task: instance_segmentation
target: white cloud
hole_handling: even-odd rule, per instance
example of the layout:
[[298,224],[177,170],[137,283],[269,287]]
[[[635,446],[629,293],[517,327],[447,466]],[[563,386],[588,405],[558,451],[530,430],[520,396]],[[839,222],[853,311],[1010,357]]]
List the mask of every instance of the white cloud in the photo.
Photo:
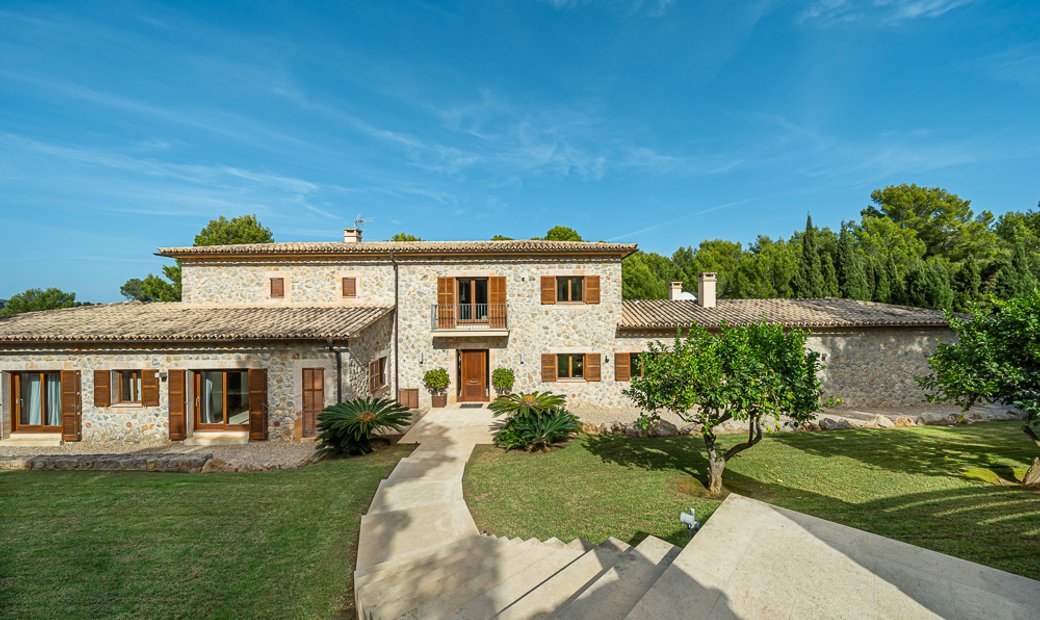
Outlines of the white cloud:
[[798,14],[799,22],[823,26],[845,25],[888,26],[898,25],[911,20],[937,18],[971,3],[976,0],[816,0]]

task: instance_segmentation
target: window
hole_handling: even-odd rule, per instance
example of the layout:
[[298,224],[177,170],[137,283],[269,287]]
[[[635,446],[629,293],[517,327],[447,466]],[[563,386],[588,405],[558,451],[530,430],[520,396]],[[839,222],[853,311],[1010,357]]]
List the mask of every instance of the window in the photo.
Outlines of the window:
[[203,428],[249,427],[249,393],[248,370],[230,370],[228,371],[195,371],[195,399],[198,427]]
[[278,277],[270,278],[270,294],[272,298],[284,298],[284,278]]
[[140,370],[126,370],[122,371],[116,371],[116,386],[115,403],[129,403],[140,404],[142,400],[142,378]]
[[13,412],[14,430],[36,431],[51,430],[60,430],[62,422],[60,372],[37,372],[13,372]]
[[558,303],[575,302],[583,302],[584,277],[580,276],[558,276],[556,279],[556,299]]
[[369,368],[369,389],[370,393],[374,393],[387,386],[386,367],[387,357],[382,357],[370,363]]
[[580,354],[557,354],[557,377],[560,379],[583,379],[585,375],[585,355]]
[[343,297],[356,297],[357,293],[357,279],[353,277],[343,277],[341,283]]

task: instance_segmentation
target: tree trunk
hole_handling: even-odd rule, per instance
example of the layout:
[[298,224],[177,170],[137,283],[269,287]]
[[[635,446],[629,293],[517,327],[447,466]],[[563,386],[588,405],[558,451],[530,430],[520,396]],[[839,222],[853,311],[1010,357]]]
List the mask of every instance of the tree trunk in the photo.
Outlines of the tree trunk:
[[725,460],[724,456],[719,454],[715,446],[716,439],[714,434],[708,435],[706,433],[704,437],[708,453],[709,476],[708,479],[708,490],[711,495],[721,495],[723,488],[722,478],[725,466]]
[[1040,458],[1035,458],[1033,463],[1027,471],[1023,480],[1024,486],[1040,488]]

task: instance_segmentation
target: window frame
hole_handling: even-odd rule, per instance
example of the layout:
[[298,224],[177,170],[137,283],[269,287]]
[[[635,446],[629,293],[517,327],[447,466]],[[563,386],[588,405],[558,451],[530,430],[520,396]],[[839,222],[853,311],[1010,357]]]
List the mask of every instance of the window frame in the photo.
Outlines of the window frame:
[[[269,293],[271,299],[285,299],[285,277],[269,277]],[[279,290],[276,293],[276,282]]]
[[63,432],[63,424],[60,397],[59,401],[59,420],[57,425],[40,424],[36,425],[24,425],[20,423],[23,399],[21,398],[22,380],[22,375],[39,375],[41,384],[40,422],[46,421],[48,412],[46,395],[47,375],[55,375],[58,383],[60,394],[62,389],[61,372],[45,370],[25,370],[11,372],[11,403],[10,407],[11,423],[11,432],[46,433]]
[[[585,299],[586,279],[585,275],[573,275],[559,276],[555,276],[556,304],[584,305],[586,303]],[[561,298],[561,279],[566,281],[566,289],[567,299]],[[578,281],[578,294],[581,299],[574,299],[574,287],[575,281]]]
[[[143,371],[140,369],[128,369],[124,370],[116,370],[112,371],[115,379],[115,387],[112,395],[111,402],[113,405],[136,406],[143,406]],[[124,400],[122,390],[122,378],[124,373],[131,373],[131,391],[136,390],[136,399]],[[136,374],[136,381],[132,378]]]
[[384,355],[370,362],[369,367],[369,380],[370,392],[374,393],[388,387],[388,381],[386,369],[388,357]]
[[[557,381],[568,382],[587,382],[586,374],[587,366],[586,353],[556,353],[556,377]],[[574,376],[574,358],[580,358],[581,376]],[[564,357],[568,357],[567,372],[567,376],[563,375],[561,371],[561,362]]]
[[[244,377],[244,382],[247,410],[251,416],[249,409],[249,396],[250,392],[249,377],[249,369],[245,368],[203,369],[192,370],[192,379],[194,414],[194,426],[195,430],[235,431],[250,430],[249,417],[245,424],[228,424],[228,373],[241,373]],[[221,373],[222,417],[225,422],[218,424],[201,422],[201,401],[202,395],[201,382],[203,374],[208,372]]]

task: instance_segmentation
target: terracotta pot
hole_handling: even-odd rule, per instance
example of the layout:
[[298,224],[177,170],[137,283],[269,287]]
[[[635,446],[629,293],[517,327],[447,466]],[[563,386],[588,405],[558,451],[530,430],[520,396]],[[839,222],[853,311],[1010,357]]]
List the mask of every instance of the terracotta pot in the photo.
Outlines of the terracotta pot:
[[443,408],[447,406],[447,394],[441,393],[443,394],[432,394],[432,406],[435,408]]

